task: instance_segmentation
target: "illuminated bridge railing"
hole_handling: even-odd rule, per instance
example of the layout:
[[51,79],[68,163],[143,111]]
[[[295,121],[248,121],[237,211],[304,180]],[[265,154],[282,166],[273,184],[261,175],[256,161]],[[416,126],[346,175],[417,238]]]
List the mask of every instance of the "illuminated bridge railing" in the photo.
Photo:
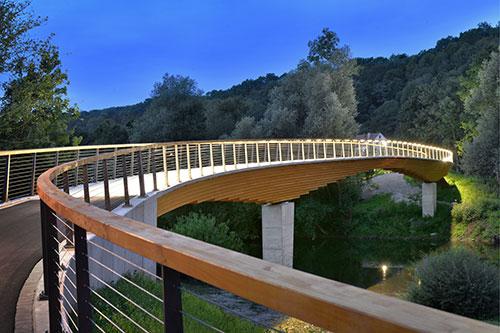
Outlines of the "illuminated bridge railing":
[[[110,212],[113,208],[134,204],[134,197],[146,197],[182,188],[192,180],[217,177],[230,172],[289,165],[345,160],[355,164],[360,159],[401,159],[402,164],[412,160],[431,161],[430,165],[452,164],[452,153],[444,149],[405,142],[340,140],[260,140],[256,141],[183,142],[146,145],[122,149],[65,163],[43,173],[38,180],[38,191],[41,201],[42,233],[44,256],[45,291],[48,295],[51,331],[182,332],[185,327],[188,332],[222,331],[218,325],[188,306],[187,297],[199,298],[253,325],[239,329],[264,332],[281,330],[276,322],[258,321],[189,288],[186,277],[226,291],[280,313],[334,332],[372,331],[377,332],[415,332],[420,331],[449,332],[494,331],[494,327],[480,322],[385,296],[275,264],[179,235]],[[116,258],[120,265],[111,264],[93,251],[97,248]],[[131,265],[134,274],[123,274],[118,269],[124,265]],[[103,245],[100,238],[124,250],[115,251]],[[104,274],[116,275],[111,282]],[[141,260],[132,260],[127,251]]]
[[[208,143],[203,142],[177,145],[179,168],[206,166],[211,163],[215,166],[223,164],[230,165],[235,163],[264,163],[269,162],[307,160],[322,158],[332,159],[378,157],[386,156],[399,157],[412,157],[437,160],[444,160],[452,162],[452,153],[445,149],[406,142],[385,140],[381,141],[347,140],[271,140],[267,141],[216,141]],[[36,180],[42,173],[48,169],[66,162],[118,151],[123,149],[146,146],[146,144],[125,144],[117,145],[81,146],[71,147],[0,151],[0,202],[5,202],[13,199],[37,195]],[[103,181],[103,171],[102,164],[97,163],[88,166],[89,179]],[[68,174],[70,187],[82,184],[82,171],[78,168]],[[109,163],[110,177],[115,178],[122,172],[121,162],[113,158]],[[137,156],[127,161],[127,171],[129,175],[138,175],[138,168],[134,167],[137,163]],[[163,146],[168,152],[167,161],[175,152],[175,144]],[[161,152],[155,149],[154,153],[160,157]],[[158,165],[162,164],[164,159],[158,158]],[[172,161],[170,168],[175,167],[175,161]]]

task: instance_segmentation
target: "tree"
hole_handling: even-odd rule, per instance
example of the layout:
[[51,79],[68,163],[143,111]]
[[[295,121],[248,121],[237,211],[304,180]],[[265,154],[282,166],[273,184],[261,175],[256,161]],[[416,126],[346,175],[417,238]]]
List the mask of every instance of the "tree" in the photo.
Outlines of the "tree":
[[359,129],[355,119],[357,112],[357,105],[353,82],[353,76],[356,72],[356,67],[349,57],[349,51],[348,46],[338,47],[339,40],[336,34],[325,28],[322,35],[308,44],[310,48],[308,60],[300,62],[296,69],[282,78],[278,86],[273,89],[270,96],[270,102],[260,123],[266,135],[270,137],[299,137],[303,136],[322,137],[347,137],[355,135]]
[[474,88],[470,96],[465,103],[466,110],[474,110],[479,113],[476,130],[478,134],[473,138],[472,142],[465,144],[462,166],[467,173],[482,176],[488,178],[494,176],[500,186],[500,111],[498,102],[500,98],[500,59],[498,51],[491,54],[490,59],[484,63],[482,69],[478,74],[479,80],[478,86]]
[[244,118],[237,122],[234,129],[231,133],[231,138],[244,139],[254,138],[259,136],[259,128],[255,121],[253,117],[248,117],[242,117]]
[[206,123],[207,137],[214,139],[229,135],[235,127],[235,125],[244,115],[248,113],[249,108],[245,100],[242,97],[234,96],[221,99],[210,100],[207,104],[205,115],[206,119]]
[[0,74],[19,68],[19,60],[30,56],[36,46],[36,42],[27,35],[29,31],[43,23],[46,20],[35,16],[29,9],[31,1],[22,1],[0,0]]
[[340,40],[336,33],[329,30],[329,28],[323,28],[322,33],[317,39],[308,42],[309,54],[307,58],[309,62],[316,64],[323,63],[329,63],[333,68],[337,69],[349,62],[349,48],[346,46],[339,47]]
[[79,143],[80,138],[73,136],[72,132],[67,130],[69,121],[78,117],[78,111],[76,106],[71,106],[69,101],[66,97],[68,80],[67,75],[62,71],[58,49],[47,41],[39,46],[37,52],[32,58],[23,60],[23,64],[14,72],[14,78],[3,85],[4,95],[1,100],[0,125],[0,146],[5,149],[43,147],[54,146],[61,146]]
[[152,100],[150,104],[143,115],[134,122],[134,130],[132,136],[132,141],[145,142],[155,142],[179,140],[194,139],[200,139],[205,137],[205,126],[204,105],[201,99],[202,92],[198,88],[196,83],[192,78],[175,75],[169,75],[168,73],[164,75],[162,82],[156,83],[152,92]]

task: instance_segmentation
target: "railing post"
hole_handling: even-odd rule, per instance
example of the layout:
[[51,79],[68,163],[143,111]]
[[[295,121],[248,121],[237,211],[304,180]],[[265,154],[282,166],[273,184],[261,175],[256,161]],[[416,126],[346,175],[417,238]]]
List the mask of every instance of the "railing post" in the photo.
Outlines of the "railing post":
[[114,150],[114,156],[113,173],[113,179],[116,179],[117,175],[117,149],[119,148],[115,147]]
[[[79,168],[79,166],[77,166],[75,172],[75,177],[74,186],[77,186],[78,184]],[[80,151],[81,150],[77,149],[76,160],[79,160],[80,158]]]
[[197,145],[198,153],[198,161],[200,171],[200,175],[203,176],[203,162],[202,155],[201,144],[199,144]]
[[213,146],[211,142],[209,145],[210,161],[211,171],[213,175],[214,173],[214,161],[213,150]]
[[191,169],[190,152],[189,143],[187,143],[186,146],[187,165],[188,173],[188,178],[191,179],[192,179]]
[[36,183],[36,169],[37,157],[37,153],[34,153],[33,156],[32,164],[31,183],[31,193],[32,197],[35,193]]
[[358,141],[358,157],[361,157],[362,155],[361,143]]
[[259,148],[258,143],[256,143],[256,159],[257,165],[260,165]]
[[123,175],[124,195],[124,207],[130,207],[130,200],[128,188],[128,177],[126,165],[126,155],[122,155],[122,165]]
[[135,152],[133,151],[132,150],[131,157],[131,176],[135,175],[134,174],[135,157]]
[[63,174],[63,189],[65,193],[69,194],[69,180],[68,171],[65,171]]
[[152,154],[150,154],[150,160],[151,168],[153,179],[153,191],[158,191],[157,177],[156,170],[156,157],[155,148],[152,149]]
[[180,171],[179,160],[178,145],[174,145],[175,162],[176,170],[176,174],[177,182],[180,183]]
[[283,158],[282,160],[282,145],[280,141],[278,144],[279,157],[279,161],[282,162]]
[[180,286],[180,273],[166,266],[162,266],[163,283],[164,293],[164,317],[165,333],[183,333],[182,303],[182,300]]
[[45,230],[45,239],[44,243],[46,248],[44,254],[45,252],[44,263],[46,260],[46,271],[44,271],[44,278],[48,282],[44,285],[48,290],[49,308],[49,322],[50,332],[61,332],[61,307],[59,289],[59,274],[58,267],[59,261],[57,237],[55,227],[56,219],[51,209],[42,201],[40,201],[40,206],[41,222]]
[[88,263],[87,238],[86,230],[74,224],[75,248],[75,258],[76,280],[77,314],[78,312],[78,330],[81,332],[92,332],[91,322],[90,295],[89,270]]
[[317,157],[316,152],[316,144],[314,140],[313,143],[313,158],[315,161]]
[[305,149],[303,141],[301,144],[302,158],[302,160],[305,160]]
[[88,165],[86,164],[84,165],[83,166],[83,179],[84,197],[84,201],[88,203],[90,203],[89,183],[88,172]]
[[270,148],[270,144],[271,143],[267,142],[267,158],[269,163],[271,163],[271,155]]
[[[99,181],[98,180],[98,170],[99,160],[96,160],[95,167],[95,182]],[[99,156],[100,152],[99,148],[97,148],[96,151],[96,156]]]
[[290,153],[291,161],[295,160],[294,159],[293,150],[293,144],[294,143],[290,142],[290,147],[289,145]]
[[334,141],[332,143],[333,153],[333,157],[335,160],[336,156],[336,142]]
[[244,144],[245,161],[245,163],[248,168],[248,154],[247,147],[247,143]]
[[167,158],[166,147],[164,146],[162,146],[162,150],[163,166],[164,176],[165,186],[167,187],[169,186],[168,175]]
[[138,172],[140,189],[140,197],[143,198],[147,197],[146,194],[145,190],[144,175],[142,159],[142,152],[143,151],[139,150],[138,158],[139,168]]
[[236,148],[236,144],[234,143],[232,144],[233,154],[233,162],[235,170],[237,169],[237,163]]
[[327,159],[327,154],[326,143],[324,140],[323,145],[324,159]]
[[10,174],[10,168],[11,156],[10,154],[6,156],[5,167],[5,172],[3,185],[2,200],[3,202],[7,202],[9,199],[9,184],[10,178],[9,180]]
[[108,172],[107,161],[105,158],[103,161],[102,159],[103,167],[103,177],[104,187],[105,205],[105,209],[109,211],[111,211],[110,193],[109,188],[109,183]]
[[221,146],[221,155],[223,167],[223,170],[226,171],[226,167],[225,154],[225,150],[224,143],[222,143]]

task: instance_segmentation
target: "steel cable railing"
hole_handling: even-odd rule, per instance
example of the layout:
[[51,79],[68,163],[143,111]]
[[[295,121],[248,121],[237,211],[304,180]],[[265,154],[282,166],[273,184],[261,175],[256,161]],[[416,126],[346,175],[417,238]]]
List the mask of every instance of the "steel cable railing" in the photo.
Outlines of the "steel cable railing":
[[[51,330],[57,331],[64,327],[81,331],[94,329],[103,332],[109,328],[121,332],[126,332],[131,329],[146,332],[166,329],[170,332],[182,331],[183,319],[191,320],[208,329],[218,332],[222,329],[182,307],[182,293],[188,294],[220,308],[225,312],[259,326],[264,324],[215,302],[182,286],[181,274],[164,263],[151,262],[161,268],[153,270],[146,262],[152,259],[135,253],[136,246],[119,247],[113,240],[117,238],[99,229],[94,220],[86,220],[85,213],[74,219],[70,213],[81,209],[77,201],[66,204],[54,196],[55,192],[46,188],[47,184],[43,180],[39,188],[43,190],[41,197],[42,233],[44,251],[46,288],[50,301],[49,306]],[[242,141],[186,142],[86,149],[80,149],[77,154],[79,159],[51,170],[46,174],[52,183],[73,197],[109,211],[121,207],[132,207],[139,198],[146,198],[157,191],[165,190],[189,180],[235,170],[266,166],[338,160],[379,158],[405,158],[433,161],[441,163],[453,163],[452,152],[439,148],[398,141],[320,140],[257,140]],[[137,281],[134,274],[139,274],[154,282],[155,290],[162,289],[160,293],[151,290]],[[74,246],[61,255],[59,247]],[[271,325],[263,325],[266,330],[279,331]],[[56,159],[66,159],[66,155],[59,151]],[[103,226],[108,223],[103,214]],[[100,233],[100,238],[90,232]],[[4,155],[9,159],[14,155]]]

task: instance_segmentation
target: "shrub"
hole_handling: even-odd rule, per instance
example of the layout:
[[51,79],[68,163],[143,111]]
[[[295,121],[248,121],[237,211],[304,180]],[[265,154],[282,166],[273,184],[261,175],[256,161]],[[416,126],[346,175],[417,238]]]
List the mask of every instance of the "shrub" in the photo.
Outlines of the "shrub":
[[478,319],[488,319],[498,315],[499,307],[499,273],[497,268],[481,260],[477,255],[470,251],[462,248],[458,248],[443,253],[430,255],[417,264],[415,273],[418,283],[413,284],[408,290],[408,299],[417,303],[465,316]]
[[192,212],[187,215],[178,217],[172,229],[174,232],[193,238],[229,249],[237,251],[243,251],[243,242],[234,231],[231,231],[226,223],[221,222],[217,223],[215,218],[210,215],[205,215]]

